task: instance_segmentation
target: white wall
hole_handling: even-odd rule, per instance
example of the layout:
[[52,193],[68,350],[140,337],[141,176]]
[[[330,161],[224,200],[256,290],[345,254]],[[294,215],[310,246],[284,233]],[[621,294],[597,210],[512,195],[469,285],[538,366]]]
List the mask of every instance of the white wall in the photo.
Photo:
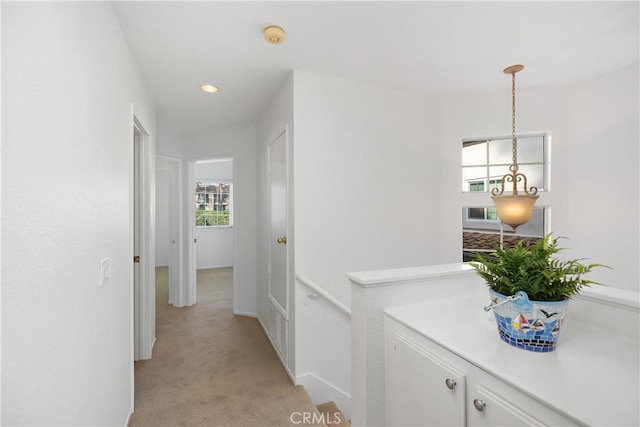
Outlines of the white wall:
[[427,97],[364,83],[302,72],[295,72],[295,154],[296,270],[319,284],[349,307],[350,289],[346,276],[346,272],[436,264],[444,262],[439,245],[440,193],[441,162],[437,154],[440,150],[438,111],[436,104]]
[[[639,154],[638,69],[636,65],[591,80],[568,86],[517,91],[517,128],[519,133],[546,131],[552,132],[551,153],[551,192],[542,194],[537,204],[551,206],[551,229],[555,236],[569,237],[560,246],[568,248],[561,255],[574,258],[588,258],[587,262],[599,262],[612,266],[613,270],[597,270],[588,277],[614,287],[638,290],[639,284],[638,183]],[[492,205],[487,194],[462,194],[459,189],[461,153],[461,142],[463,138],[509,134],[511,126],[510,90],[502,92],[443,98],[443,136],[439,144],[442,163],[440,210],[441,249],[444,256],[453,262],[461,259],[461,206]],[[527,78],[525,69],[520,80]],[[510,89],[510,82],[507,78],[505,85]]]
[[[194,232],[194,235],[197,240],[197,253],[196,268],[199,269],[225,267],[233,266],[234,250],[234,227],[197,227]],[[227,160],[227,161],[199,163],[194,164],[194,175],[195,181],[202,180],[210,180],[233,181],[233,160]]]
[[[2,421],[4,425],[124,425],[133,407],[133,346],[131,233],[132,133],[132,101],[143,124],[153,135],[155,131],[155,110],[109,3],[47,2],[38,3],[2,2],[2,254]],[[98,287],[100,259],[110,258],[110,281],[103,287]]]
[[[355,81],[296,71],[294,75],[294,110],[295,124],[294,141],[296,272],[310,279],[347,306],[351,300],[351,289],[346,276],[347,272],[442,263],[438,240],[440,160],[432,153],[438,150],[438,112],[433,101],[419,95]],[[350,410],[348,400],[351,392],[350,327],[341,327],[345,314],[323,300],[299,304],[308,299],[303,295],[296,295],[296,370],[302,382],[316,393],[326,392],[325,400],[342,401],[348,414]],[[332,336],[330,342],[312,338]],[[295,291],[313,292],[301,285]]]
[[[227,157],[234,159],[233,169],[234,195],[234,234],[235,238],[234,251],[234,275],[233,279],[234,293],[234,310],[236,314],[243,314],[256,315],[256,270],[257,200],[256,188],[257,178],[257,165],[256,132],[254,126],[248,125],[187,136],[182,147],[182,157],[189,161],[204,159]],[[189,201],[194,200],[188,196]],[[198,252],[203,249],[199,247]]]

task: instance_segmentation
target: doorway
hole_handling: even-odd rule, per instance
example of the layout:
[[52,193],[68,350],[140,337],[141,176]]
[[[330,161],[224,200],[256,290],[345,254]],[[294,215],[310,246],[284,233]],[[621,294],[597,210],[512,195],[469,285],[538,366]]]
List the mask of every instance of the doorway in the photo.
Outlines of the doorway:
[[188,262],[190,273],[188,282],[192,288],[195,303],[196,297],[196,278],[199,271],[231,267],[235,267],[235,257],[236,235],[235,231],[234,174],[234,161],[232,157],[222,157],[193,160],[189,164],[189,195],[186,200],[189,205],[189,218],[187,222],[192,234],[189,238],[189,258]]

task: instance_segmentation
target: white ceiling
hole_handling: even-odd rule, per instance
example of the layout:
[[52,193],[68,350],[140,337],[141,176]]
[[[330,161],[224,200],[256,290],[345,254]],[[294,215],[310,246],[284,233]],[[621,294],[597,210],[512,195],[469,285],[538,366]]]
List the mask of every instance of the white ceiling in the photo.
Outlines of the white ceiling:
[[[585,79],[639,62],[639,1],[613,2],[528,2],[390,1],[276,2],[214,1],[184,2],[180,1],[142,2],[115,1],[113,7],[158,107],[158,121],[163,128],[185,134],[255,121],[269,100],[293,69],[309,71],[426,93],[451,94],[510,89],[510,78],[501,72],[506,66],[521,62],[527,68],[518,75],[518,88],[561,85]],[[280,45],[268,45],[261,32],[266,25],[279,25],[286,30],[286,41]],[[213,96],[200,92],[199,86],[205,83],[217,85],[221,91]]]

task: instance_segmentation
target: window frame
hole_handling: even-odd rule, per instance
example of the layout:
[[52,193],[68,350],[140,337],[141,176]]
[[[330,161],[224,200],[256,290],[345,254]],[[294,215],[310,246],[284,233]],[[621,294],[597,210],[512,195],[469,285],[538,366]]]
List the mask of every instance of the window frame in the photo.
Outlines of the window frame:
[[[195,227],[199,229],[213,229],[232,228],[234,225],[234,189],[233,180],[219,179],[198,179],[194,181],[195,186],[194,193],[195,198],[194,203],[195,210],[194,215]],[[225,184],[229,186],[228,198],[227,202],[228,209],[222,210],[229,212],[229,224],[198,225],[197,217],[198,212],[203,210],[199,208],[199,197],[198,188],[198,183],[207,183],[208,185],[212,185],[219,184],[217,185]],[[208,196],[213,195],[214,199],[213,204],[223,205],[221,202],[215,203],[215,197],[216,193],[204,193]],[[205,212],[215,212],[220,210],[208,210],[204,209]]]

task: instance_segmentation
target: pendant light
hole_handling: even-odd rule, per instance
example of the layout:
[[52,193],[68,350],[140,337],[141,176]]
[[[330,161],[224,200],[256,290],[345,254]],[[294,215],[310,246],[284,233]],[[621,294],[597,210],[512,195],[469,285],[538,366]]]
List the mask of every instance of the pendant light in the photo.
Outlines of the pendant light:
[[[516,120],[515,105],[515,74],[523,69],[524,65],[513,65],[504,69],[504,74],[511,74],[512,78],[512,163],[509,167],[510,173],[504,175],[501,180],[500,187],[492,188],[492,198],[496,207],[498,217],[502,223],[509,225],[514,229],[530,220],[535,202],[539,196],[537,195],[538,189],[534,186],[527,188],[527,178],[524,173],[519,173],[519,167],[517,161],[517,141],[515,124]],[[506,183],[512,183],[511,189],[511,193],[505,193]],[[518,182],[523,182],[523,192],[518,191]]]

